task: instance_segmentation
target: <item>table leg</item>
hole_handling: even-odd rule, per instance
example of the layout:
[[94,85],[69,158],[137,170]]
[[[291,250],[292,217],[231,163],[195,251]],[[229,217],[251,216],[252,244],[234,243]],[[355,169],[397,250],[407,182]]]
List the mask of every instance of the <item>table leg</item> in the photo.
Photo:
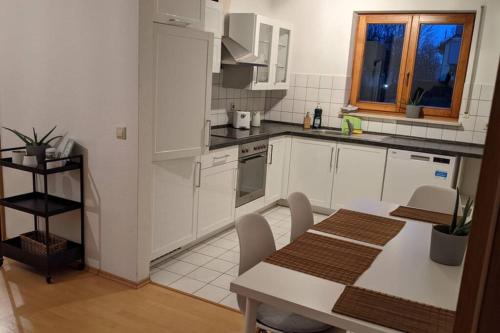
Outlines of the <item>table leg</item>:
[[245,320],[245,333],[254,333],[256,332],[256,328],[257,310],[259,303],[256,301],[249,298],[246,298]]

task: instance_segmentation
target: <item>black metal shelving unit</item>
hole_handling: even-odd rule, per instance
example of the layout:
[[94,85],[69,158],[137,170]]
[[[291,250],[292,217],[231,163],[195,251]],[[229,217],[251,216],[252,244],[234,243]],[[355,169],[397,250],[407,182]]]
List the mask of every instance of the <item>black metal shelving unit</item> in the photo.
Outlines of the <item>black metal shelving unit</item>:
[[[33,254],[22,249],[20,236],[4,240],[0,244],[0,268],[3,263],[3,257],[7,257],[42,270],[46,271],[46,283],[52,283],[52,271],[64,265],[74,262],[79,260],[78,269],[85,269],[84,226],[84,175],[83,155],[74,155],[68,157],[44,161],[36,167],[29,167],[12,163],[12,158],[0,158],[0,166],[24,171],[32,174],[33,187],[31,192],[10,197],[0,198],[0,205],[33,215],[34,219],[34,230],[39,231],[39,218],[43,218],[45,226],[44,230],[46,239],[49,239],[49,225],[50,217],[71,211],[80,210],[80,244],[67,240],[67,249],[56,253],[51,253],[48,245],[46,246],[47,252],[45,256]],[[65,172],[79,169],[80,181],[80,201],[70,200],[49,194],[47,184],[49,175]],[[48,168],[46,164],[57,161],[67,161],[63,167]],[[43,177],[43,192],[37,188],[37,176]],[[1,150],[1,153],[24,148],[10,148]]]

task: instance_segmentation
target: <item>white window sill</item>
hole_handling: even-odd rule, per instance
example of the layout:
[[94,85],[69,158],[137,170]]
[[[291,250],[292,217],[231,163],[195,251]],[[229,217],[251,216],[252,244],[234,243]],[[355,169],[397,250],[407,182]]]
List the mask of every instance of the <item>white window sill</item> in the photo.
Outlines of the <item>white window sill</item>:
[[368,112],[356,112],[352,113],[341,113],[340,116],[347,115],[355,116],[364,120],[369,120],[388,121],[396,123],[409,124],[420,124],[423,126],[428,125],[441,126],[458,129],[462,127],[462,123],[457,120],[444,120],[429,118],[409,118],[402,116],[386,115]]

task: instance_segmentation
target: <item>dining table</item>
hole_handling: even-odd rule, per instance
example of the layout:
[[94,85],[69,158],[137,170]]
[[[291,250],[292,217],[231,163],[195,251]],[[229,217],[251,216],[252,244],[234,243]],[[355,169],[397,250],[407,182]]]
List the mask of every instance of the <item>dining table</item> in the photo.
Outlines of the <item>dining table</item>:
[[[398,234],[383,246],[379,246],[314,230],[308,230],[308,232],[377,248],[382,250],[367,270],[355,281],[354,286],[453,311],[456,310],[463,266],[445,266],[432,261],[429,256],[431,233],[434,224],[396,217],[406,222]],[[401,332],[394,329],[333,312],[333,308],[347,285],[279,266],[263,261],[235,279],[230,286],[231,291],[246,298],[245,325],[245,333],[254,333],[256,329],[257,311],[259,304],[267,304],[277,308],[319,321],[341,329],[358,333],[391,332]],[[349,203],[343,208],[364,213],[393,218],[390,214],[399,205],[366,199],[359,199]]]

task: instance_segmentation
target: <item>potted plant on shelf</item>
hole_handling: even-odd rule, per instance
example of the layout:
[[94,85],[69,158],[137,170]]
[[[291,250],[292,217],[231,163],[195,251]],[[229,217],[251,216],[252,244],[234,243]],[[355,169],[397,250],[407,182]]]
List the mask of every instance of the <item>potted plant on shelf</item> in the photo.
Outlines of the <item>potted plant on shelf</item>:
[[425,90],[419,87],[416,90],[412,97],[409,100],[406,106],[406,117],[409,118],[420,118],[421,116],[422,110],[422,106],[419,105],[425,93]]
[[19,138],[26,144],[26,152],[28,156],[36,156],[38,164],[42,163],[45,159],[45,154],[46,149],[50,147],[51,142],[58,139],[63,136],[56,136],[49,138],[56,128],[55,125],[49,132],[40,139],[34,127],[33,130],[33,137],[30,137],[15,130],[10,128],[4,127],[3,128],[15,134]]
[[435,225],[432,230],[430,252],[430,258],[434,261],[441,264],[452,266],[458,266],[462,263],[465,252],[472,223],[472,212],[473,202],[469,197],[464,208],[462,216],[458,217],[459,201],[459,191],[457,188],[457,195],[453,217],[451,225]]

